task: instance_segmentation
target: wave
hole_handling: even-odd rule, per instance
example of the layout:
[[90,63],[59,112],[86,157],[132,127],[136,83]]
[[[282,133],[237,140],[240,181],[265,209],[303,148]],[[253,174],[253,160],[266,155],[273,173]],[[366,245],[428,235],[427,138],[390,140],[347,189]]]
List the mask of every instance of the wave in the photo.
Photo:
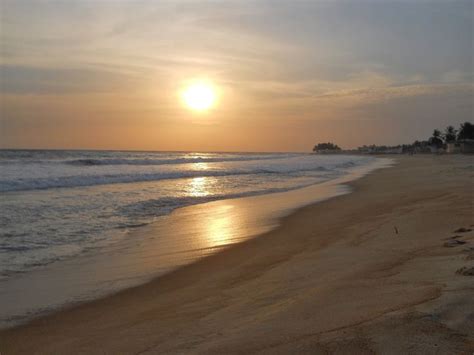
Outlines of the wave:
[[246,169],[224,170],[192,170],[176,172],[159,172],[135,174],[126,174],[84,175],[62,176],[48,178],[23,179],[7,180],[0,180],[0,192],[24,191],[33,190],[41,190],[53,188],[62,188],[83,187],[101,185],[124,183],[144,182],[165,180],[186,178],[209,177],[217,177],[247,175],[284,174],[291,176],[311,172],[326,174],[337,174],[342,173],[337,169],[343,169],[355,166],[355,163],[350,162],[335,165],[331,167],[317,166],[303,168],[292,170],[270,169]]
[[[176,209],[181,207],[204,203],[218,200],[239,198],[266,194],[289,191],[311,185],[313,183],[305,183],[283,188],[277,188],[277,187],[258,190],[248,191],[237,193],[231,193],[218,195],[198,196],[170,197],[165,197],[157,199],[152,199],[126,205],[122,206],[118,209],[118,213],[125,215],[133,219],[137,219],[147,217],[156,217],[168,214]],[[150,223],[134,223],[130,224],[122,225],[118,228],[134,228],[149,224]]]
[[207,177],[216,177],[236,175],[269,174],[278,172],[261,169],[263,170],[251,171],[246,170],[238,171],[188,171],[176,173],[150,173],[122,175],[106,175],[66,176],[51,178],[47,178],[27,179],[0,181],[0,192],[38,190],[53,188],[76,187],[80,187],[110,184],[155,181],[184,178]]
[[252,157],[248,156],[230,157],[222,157],[208,158],[202,157],[167,159],[124,159],[81,159],[61,161],[65,164],[77,166],[93,166],[100,165],[98,166],[109,165],[170,165],[177,164],[200,163],[226,162],[231,161],[246,161],[282,159],[291,157],[293,155],[279,155],[271,156],[267,155],[265,156],[256,156]]

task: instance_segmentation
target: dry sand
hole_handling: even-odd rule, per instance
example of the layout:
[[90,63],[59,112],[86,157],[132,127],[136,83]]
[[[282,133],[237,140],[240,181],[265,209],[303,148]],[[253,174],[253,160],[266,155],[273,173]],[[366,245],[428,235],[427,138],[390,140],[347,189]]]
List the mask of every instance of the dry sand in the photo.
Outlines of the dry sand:
[[460,228],[474,229],[472,183],[474,164],[472,156],[415,156],[399,158],[395,167],[377,171],[353,183],[354,193],[303,208],[283,219],[280,227],[255,239],[245,242],[143,285],[112,296],[51,315],[0,333],[0,350],[2,354],[139,353],[310,353],[314,354],[407,353],[472,354],[474,350],[474,276],[468,272],[474,265],[474,231],[454,232]]

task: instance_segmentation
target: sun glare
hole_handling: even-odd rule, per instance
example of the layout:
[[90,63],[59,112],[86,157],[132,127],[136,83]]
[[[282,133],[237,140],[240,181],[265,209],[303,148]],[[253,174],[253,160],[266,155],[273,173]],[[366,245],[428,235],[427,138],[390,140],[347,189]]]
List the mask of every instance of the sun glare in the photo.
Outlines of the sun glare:
[[212,86],[206,83],[197,83],[189,86],[183,91],[182,96],[184,103],[190,108],[194,110],[201,111],[206,110],[213,106],[215,102],[216,98],[215,92]]

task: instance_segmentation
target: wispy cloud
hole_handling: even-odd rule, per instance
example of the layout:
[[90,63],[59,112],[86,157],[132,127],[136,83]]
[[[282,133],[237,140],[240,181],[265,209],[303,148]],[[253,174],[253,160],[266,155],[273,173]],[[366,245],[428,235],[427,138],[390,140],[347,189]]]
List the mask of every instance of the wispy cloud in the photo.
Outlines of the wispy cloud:
[[[396,111],[436,124],[452,120],[452,115],[440,116],[444,111],[440,105],[453,109],[454,101],[459,105],[456,120],[472,119],[468,101],[472,98],[473,68],[473,5],[471,1],[428,2],[424,1],[314,1],[236,1],[214,2],[180,1],[17,1],[3,0],[1,6],[1,93],[3,121],[11,120],[8,127],[18,127],[13,121],[30,122],[36,116],[47,122],[53,110],[56,122],[71,122],[87,114],[99,128],[116,119],[125,124],[127,119],[143,126],[149,124],[171,125],[186,133],[195,122],[214,122],[221,135],[232,135],[240,129],[250,131],[261,124],[264,133],[270,121],[299,132],[308,145],[321,134],[355,144],[348,136],[331,136],[330,132],[318,128],[316,138],[308,135],[316,121],[326,121],[328,126],[347,119],[374,120],[396,116]],[[195,78],[207,78],[215,82],[221,92],[220,104],[206,121],[186,118],[176,93],[188,81]],[[162,127],[153,126],[158,132],[168,132]],[[414,110],[409,114],[404,108]]]

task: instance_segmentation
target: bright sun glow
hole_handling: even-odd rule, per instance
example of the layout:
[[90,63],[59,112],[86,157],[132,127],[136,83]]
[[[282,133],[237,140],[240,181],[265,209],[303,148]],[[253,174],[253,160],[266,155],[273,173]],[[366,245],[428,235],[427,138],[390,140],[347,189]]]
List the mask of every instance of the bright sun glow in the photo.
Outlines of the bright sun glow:
[[211,85],[204,83],[197,83],[189,86],[182,92],[182,97],[186,105],[191,109],[200,111],[208,109],[215,103],[216,97],[213,87]]

